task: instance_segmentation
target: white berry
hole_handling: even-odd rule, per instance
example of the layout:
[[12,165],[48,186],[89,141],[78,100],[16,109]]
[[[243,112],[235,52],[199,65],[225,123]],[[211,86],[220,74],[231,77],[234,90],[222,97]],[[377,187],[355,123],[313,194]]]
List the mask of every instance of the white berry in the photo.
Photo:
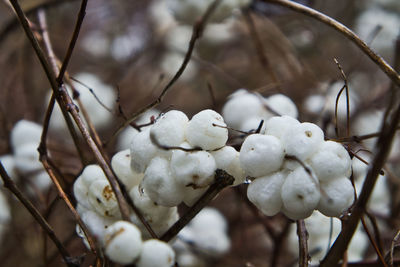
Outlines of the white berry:
[[286,132],[282,138],[285,147],[285,151],[288,155],[297,157],[298,159],[303,161],[307,159],[315,153],[324,140],[324,134],[322,130],[316,125],[312,123],[304,122],[291,128],[290,130]]
[[340,178],[334,179],[320,184],[321,188],[321,197],[320,201],[318,205],[318,210],[322,213],[327,216],[334,217],[340,217],[345,210],[353,203],[354,197],[354,190],[351,181],[346,177],[342,177]]
[[228,130],[223,127],[227,127],[221,115],[214,111],[209,109],[200,112],[193,116],[191,120],[189,121],[186,132],[186,138],[190,145],[194,147],[200,147],[205,150],[213,150],[224,146],[228,138]]
[[137,227],[129,222],[123,221],[117,221],[117,222],[109,226],[105,232],[105,252],[108,258],[117,263],[122,264],[130,264],[134,262],[139,256],[142,251],[142,243],[141,234]]
[[278,138],[268,135],[254,134],[247,137],[243,143],[240,152],[240,163],[245,172],[250,176],[254,177],[258,177],[263,176],[278,170],[281,166],[283,162],[284,155],[284,151],[282,143]]
[[260,177],[256,179],[248,186],[247,193],[248,199],[260,210],[267,216],[272,216],[276,214],[281,210],[282,206],[281,189],[287,175],[286,171],[281,171],[266,176]]
[[168,243],[155,239],[151,239],[143,242],[142,252],[140,256],[136,265],[138,267],[172,267],[175,263],[175,253]]
[[288,175],[285,181],[282,186],[281,193],[282,200],[285,213],[289,218],[295,220],[299,219],[303,219],[309,216],[317,206],[319,202],[320,198],[320,194],[318,182],[316,178],[311,176],[311,174],[307,172],[301,166]]

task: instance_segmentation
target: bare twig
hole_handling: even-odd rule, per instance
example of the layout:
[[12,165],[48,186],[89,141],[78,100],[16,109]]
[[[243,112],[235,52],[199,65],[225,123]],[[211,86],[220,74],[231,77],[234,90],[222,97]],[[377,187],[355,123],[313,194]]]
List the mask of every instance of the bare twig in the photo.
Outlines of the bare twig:
[[[40,159],[46,171],[56,187],[59,195],[64,201],[72,213],[77,222],[83,231],[88,241],[90,248],[95,255],[100,255],[96,251],[100,251],[100,249],[96,247],[96,244],[85,224],[84,224],[79,215],[73,206],[67,195],[66,195],[57,178],[52,167],[48,161],[48,156],[46,142],[47,133],[49,120],[52,113],[55,101],[54,93],[52,95],[46,115],[42,134],[41,138],[41,142],[38,149],[40,155]],[[50,63],[52,66],[54,73],[58,73],[57,63],[57,59],[53,51],[47,29],[47,24],[45,14],[41,8],[38,12],[40,27],[43,29],[42,34],[44,43],[49,57]]]
[[159,148],[165,150],[179,150],[187,152],[202,151],[203,149],[199,147],[189,148],[187,148],[179,146],[168,146],[160,143],[156,137],[154,133],[150,132],[150,139],[153,144]]
[[[70,76],[69,79],[75,82],[76,82],[86,88],[92,95],[100,105],[110,113],[113,114],[113,111],[102,102],[96,94],[93,89],[84,83],[75,78]],[[119,88],[118,90],[118,98],[119,96]],[[72,83],[71,84],[72,86]]]
[[[350,134],[350,107],[349,92],[349,88],[347,78],[340,64],[336,58],[334,58],[334,60],[339,70],[340,71],[344,81],[344,87],[346,94],[346,135],[349,136]],[[340,91],[336,99],[335,114],[336,122],[337,124],[337,114],[338,104],[341,92]]]
[[215,173],[215,181],[207,190],[199,200],[179,219],[167,232],[162,235],[160,239],[166,242],[170,241],[174,237],[208,204],[219,192],[227,186],[232,185],[234,181],[234,178],[223,170],[217,169]]
[[299,241],[299,266],[303,267],[307,267],[308,265],[309,257],[307,240],[308,242],[308,233],[305,226],[304,220],[297,220],[296,222],[298,239]]
[[[361,141],[369,139],[378,137],[380,133],[381,132],[375,132],[377,133],[373,133],[362,135],[357,135],[345,137],[335,138],[329,138],[329,140],[337,142],[345,143],[346,142],[353,142],[360,143]],[[397,127],[396,131],[400,130],[400,127]]]
[[80,8],[75,26],[73,34],[71,39],[65,56],[61,67],[57,78],[58,85],[61,85],[63,78],[65,73],[73,51],[77,40],[78,38],[82,23],[86,13],[87,0],[82,0]]
[[362,215],[361,220],[362,224],[371,244],[375,251],[377,255],[379,260],[381,263],[383,267],[387,267],[387,265],[378,246],[369,230],[367,226],[363,216]]
[[333,28],[341,33],[350,40],[356,45],[392,80],[395,85],[400,86],[400,76],[383,58],[378,55],[362,40],[352,31],[344,25],[330,17],[315,10],[293,1],[281,0],[263,0],[261,1],[275,4],[286,7],[300,13],[304,14],[317,20]]
[[65,262],[67,266],[71,267],[75,267],[80,266],[73,262],[73,260],[68,252],[56,235],[53,229],[43,217],[40,213],[33,205],[23,194],[17,187],[13,181],[9,176],[6,171],[3,165],[0,160],[0,175],[4,183],[4,187],[8,189],[17,197],[39,224],[53,242],[59,251]]
[[176,73],[164,88],[161,93],[156,100],[151,103],[130,116],[124,123],[122,123],[114,133],[111,139],[106,143],[109,143],[116,136],[127,126],[132,122],[139,116],[148,110],[155,107],[162,102],[162,100],[166,94],[180,77],[183,73],[187,66],[190,60],[196,44],[197,40],[201,37],[204,30],[207,24],[208,19],[212,14],[215,9],[222,0],[216,0],[211,4],[210,4],[202,17],[194,24],[191,38],[189,44],[189,46],[183,61],[180,67]]
[[389,255],[389,263],[391,267],[395,266],[394,265],[394,251],[396,246],[399,241],[400,235],[400,229],[396,234],[391,243],[391,245]]

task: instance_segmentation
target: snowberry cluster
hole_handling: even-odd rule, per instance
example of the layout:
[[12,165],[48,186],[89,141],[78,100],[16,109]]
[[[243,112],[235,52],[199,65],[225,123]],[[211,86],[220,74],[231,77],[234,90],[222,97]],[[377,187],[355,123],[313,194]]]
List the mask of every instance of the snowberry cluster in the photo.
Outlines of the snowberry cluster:
[[[226,126],[221,116],[213,110],[205,110],[193,116],[190,122],[185,114],[179,111],[172,110],[159,117],[152,126],[144,129],[133,136],[130,150],[123,150],[114,155],[111,162],[112,167],[119,180],[125,187],[129,193],[130,198],[157,235],[161,235],[177,221],[179,217],[176,206],[182,202],[191,205],[203,194],[214,180],[214,173],[217,168],[224,169],[236,178],[235,184],[242,183],[245,177],[244,172],[240,167],[239,154],[233,147],[225,146],[228,136]],[[125,264],[125,260],[119,261],[120,256],[108,249],[109,243],[107,237],[110,227],[122,219],[116,198],[109,183],[100,167],[96,165],[88,165],[74,183],[74,195],[78,202],[77,209],[83,220],[100,245],[105,247],[110,259]],[[135,213],[131,212],[130,219],[141,231],[144,238],[150,238],[146,230]],[[82,237],[81,231],[78,227],[78,231]]]
[[353,188],[349,178],[351,171],[351,160],[346,150],[341,144],[331,141],[324,141],[324,133],[317,125],[307,122],[301,123],[290,116],[278,116],[270,118],[266,123],[265,134],[252,134],[245,139],[240,151],[240,163],[246,174],[256,179],[249,185],[247,193],[249,200],[255,204],[264,214],[271,216],[281,211],[288,217],[295,220],[307,218],[316,209],[327,216],[340,216],[345,209],[353,202]]
[[131,145],[131,168],[138,173],[145,173],[141,186],[150,199],[159,205],[170,207],[176,206],[182,202],[190,206],[203,194],[214,180],[214,173],[217,168],[223,169],[236,178],[235,185],[243,182],[245,177],[239,163],[239,153],[233,148],[225,145],[228,138],[228,131],[221,115],[212,110],[204,110],[194,115],[190,122],[185,114],[179,111],[173,110],[161,116],[152,127],[146,129],[134,136]]
[[[137,266],[148,267],[150,266],[172,266],[174,262],[174,253],[168,244],[155,240],[148,240],[142,243],[142,235],[146,240],[150,237],[146,230],[132,210],[130,217],[134,224],[122,221],[117,201],[109,183],[100,167],[96,165],[88,165],[74,183],[74,195],[78,202],[77,210],[92,235],[105,250],[107,256],[112,260],[121,264],[129,264],[136,261]],[[129,194],[135,205],[139,210],[155,232],[159,235],[163,234],[178,218],[177,208],[162,207],[157,205],[148,198],[146,194],[139,191],[138,186],[144,174],[133,173],[130,168],[130,155],[129,151],[121,151],[114,156],[112,160],[112,166],[115,172],[122,182],[129,190]],[[84,242],[88,246],[87,240],[78,226],[77,228],[78,235],[84,238]],[[154,250],[160,250],[160,254],[158,258],[154,259]]]
[[[297,118],[298,114],[296,106],[290,98],[281,94],[276,94],[269,97],[265,98],[258,94],[249,92],[245,89],[240,89],[230,95],[228,100],[225,104],[222,111],[223,116],[228,125],[233,128],[238,130],[247,131],[253,130],[257,128],[262,120],[266,121],[268,119],[274,116],[281,115],[285,115]],[[263,133],[265,131],[265,127],[262,130]]]

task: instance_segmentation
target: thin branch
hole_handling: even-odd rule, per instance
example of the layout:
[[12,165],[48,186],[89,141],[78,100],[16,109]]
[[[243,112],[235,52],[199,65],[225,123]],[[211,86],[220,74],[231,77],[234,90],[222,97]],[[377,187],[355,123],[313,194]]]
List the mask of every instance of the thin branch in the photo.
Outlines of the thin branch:
[[378,246],[368,228],[365,221],[364,217],[362,215],[361,220],[361,222],[364,228],[365,232],[366,232],[370,242],[375,251],[377,255],[379,260],[381,263],[383,267],[387,267],[387,265],[382,255],[382,252],[380,251]]
[[[361,141],[369,139],[378,137],[380,133],[381,132],[375,132],[377,133],[373,133],[362,135],[357,135],[345,137],[335,138],[329,138],[329,140],[342,143],[349,142],[353,142],[360,143]],[[396,131],[400,130],[400,126],[396,128]]]
[[397,243],[399,242],[400,234],[400,229],[396,234],[391,243],[389,255],[389,263],[391,267],[395,266],[394,265],[394,253],[395,249],[398,245]]
[[[350,134],[350,111],[349,88],[347,78],[340,64],[336,58],[334,58],[334,60],[343,78],[344,82],[344,86],[346,94],[346,135],[349,136]],[[335,115],[337,118],[338,99],[340,96],[339,94],[336,100]]]
[[299,266],[303,267],[307,267],[308,265],[309,257],[307,240],[308,242],[308,233],[305,226],[304,220],[297,220],[296,222],[298,239],[299,241]]
[[261,1],[275,4],[286,7],[300,13],[313,18],[333,28],[341,33],[355,44],[392,80],[395,85],[400,86],[400,76],[383,58],[378,55],[361,39],[352,31],[347,27],[339,22],[330,17],[315,10],[293,1],[281,0],[261,0]]
[[[55,74],[58,72],[57,61],[56,57],[53,51],[47,29],[47,26],[44,11],[41,9],[39,9],[38,14],[40,26],[42,29],[42,37],[45,48],[51,65]],[[43,129],[41,137],[41,141],[39,145],[40,150],[47,151],[47,138],[48,130],[52,113],[54,108],[56,98],[54,92],[53,92],[44,118]],[[67,126],[72,138],[79,156],[83,165],[85,165],[87,162],[83,152],[80,147],[79,138],[74,127],[70,117],[66,110],[61,109],[64,118],[66,122]]]
[[[75,82],[76,82],[89,90],[89,91],[98,103],[105,109],[110,113],[113,114],[113,111],[103,103],[95,93],[94,90],[84,83],[73,77],[69,77],[69,79]],[[118,90],[118,98],[119,96],[119,88]],[[79,92],[77,91],[76,91],[77,93]],[[72,85],[71,82],[70,84]]]
[[156,137],[154,133],[150,132],[150,139],[153,144],[159,148],[163,150],[179,150],[183,151],[188,152],[202,151],[203,149],[199,147],[189,148],[187,148],[179,146],[169,146],[161,144]]
[[223,189],[228,186],[233,184],[235,178],[233,177],[221,169],[217,169],[215,173],[215,181],[207,190],[202,196],[183,216],[165,233],[161,236],[160,240],[167,242],[169,241],[179,233],[179,231],[183,229],[202,209]]
[[343,91],[344,91],[346,87],[344,84],[341,89],[339,91],[336,97],[335,102],[335,111],[334,116],[335,132],[336,136],[339,137],[339,133],[338,120],[338,105],[340,97]]
[[202,17],[194,24],[191,38],[190,40],[188,49],[186,53],[183,61],[180,67],[176,73],[164,88],[161,93],[156,100],[151,103],[137,112],[131,115],[125,122],[121,124],[118,128],[113,134],[112,138],[106,143],[109,143],[116,136],[127,126],[132,122],[139,116],[148,110],[155,107],[161,103],[164,97],[183,73],[187,66],[190,60],[196,44],[197,40],[201,37],[204,30],[207,24],[208,19],[212,14],[215,9],[222,0],[216,0],[211,4],[210,4]]
[[71,39],[65,56],[60,70],[57,79],[58,85],[61,85],[63,78],[65,73],[73,51],[77,40],[78,38],[81,27],[86,13],[87,0],[82,0],[76,23],[73,34]]
[[96,247],[96,244],[90,233],[89,229],[86,226],[82,220],[66,194],[63,189],[60,185],[56,176],[52,168],[48,162],[47,155],[45,154],[41,154],[40,156],[40,160],[42,163],[46,171],[56,187],[57,191],[59,195],[64,201],[74,217],[74,218],[77,222],[83,231],[89,244],[91,251],[97,256],[98,256],[102,253],[97,253],[101,250],[100,249]]
[[53,242],[59,251],[64,260],[65,264],[70,267],[78,267],[79,265],[74,263],[73,260],[68,252],[56,235],[53,229],[43,217],[40,213],[33,205],[23,194],[17,187],[13,181],[9,176],[6,171],[1,161],[0,162],[0,175],[4,183],[4,187],[10,190],[18,199],[20,201],[39,224]]

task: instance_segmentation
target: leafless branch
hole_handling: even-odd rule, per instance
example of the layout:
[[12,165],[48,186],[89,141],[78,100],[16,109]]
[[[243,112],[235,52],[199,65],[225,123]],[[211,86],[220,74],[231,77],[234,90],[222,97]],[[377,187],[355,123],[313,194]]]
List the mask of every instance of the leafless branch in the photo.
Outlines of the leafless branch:
[[298,239],[299,241],[299,266],[303,267],[307,267],[308,265],[309,257],[308,250],[308,246],[307,241],[308,243],[308,233],[305,226],[304,220],[297,220],[296,222]]

